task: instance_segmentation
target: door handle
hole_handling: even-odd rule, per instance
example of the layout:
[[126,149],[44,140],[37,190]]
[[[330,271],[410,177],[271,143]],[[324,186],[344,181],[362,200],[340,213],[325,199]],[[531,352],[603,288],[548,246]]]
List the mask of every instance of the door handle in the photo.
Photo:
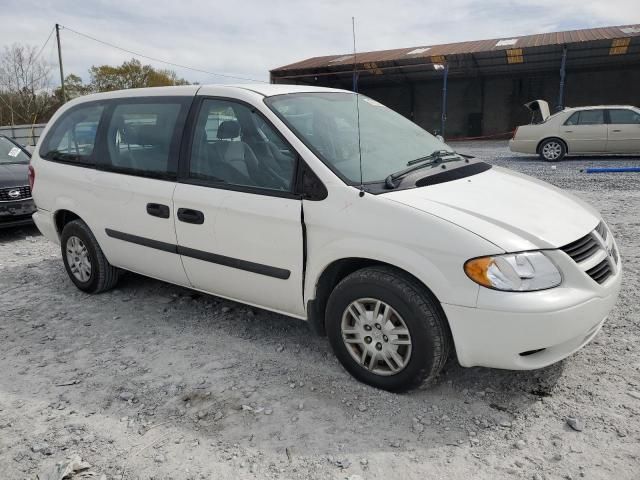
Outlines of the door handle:
[[154,203],[148,203],[146,206],[146,210],[149,215],[161,218],[170,218],[170,208],[166,205]]
[[616,129],[612,130],[612,132],[621,132],[621,130],[619,129]]
[[179,220],[186,223],[199,224],[203,224],[205,218],[203,212],[196,210],[183,208],[179,208],[177,212],[177,216]]
[[568,133],[573,133],[573,131],[571,130],[566,130],[563,132]]

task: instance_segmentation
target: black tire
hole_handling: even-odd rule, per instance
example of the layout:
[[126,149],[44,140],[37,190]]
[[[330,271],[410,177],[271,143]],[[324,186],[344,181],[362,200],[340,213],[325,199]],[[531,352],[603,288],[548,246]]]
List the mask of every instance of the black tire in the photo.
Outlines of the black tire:
[[[437,299],[422,285],[412,277],[394,268],[385,266],[377,266],[361,269],[347,276],[334,289],[329,298],[326,311],[326,321],[327,333],[334,352],[337,357],[347,371],[360,381],[374,387],[395,392],[408,390],[433,380],[441,370],[449,356],[451,345],[451,337],[446,318]],[[363,298],[370,298],[383,301],[397,311],[408,328],[411,338],[411,352],[406,366],[397,373],[385,376],[374,373],[353,358],[344,342],[341,325],[343,314],[351,302]]]
[[550,138],[543,141],[540,145],[539,150],[539,154],[542,159],[549,162],[554,162],[561,161],[564,157],[566,155],[567,151],[565,144],[562,140],[555,138]]
[[[61,236],[61,252],[65,268],[70,278],[77,288],[88,293],[99,293],[113,288],[117,282],[119,277],[119,270],[108,262],[90,229],[83,221],[78,219],[67,223],[64,227]],[[66,249],[67,243],[71,237],[75,237],[81,240],[86,248],[91,267],[91,271],[88,280],[83,281],[77,277],[72,271],[68,261]]]

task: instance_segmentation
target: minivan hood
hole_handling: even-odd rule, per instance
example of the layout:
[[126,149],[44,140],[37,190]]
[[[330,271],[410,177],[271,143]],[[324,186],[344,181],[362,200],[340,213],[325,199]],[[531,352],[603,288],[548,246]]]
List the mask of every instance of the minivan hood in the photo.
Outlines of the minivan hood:
[[594,229],[600,220],[600,215],[595,209],[577,198],[546,183],[510,170],[494,166],[493,168],[473,176],[435,185],[389,192],[381,196],[449,221],[482,237],[508,252],[560,247],[578,239]]
[[546,121],[550,116],[550,111],[548,102],[538,99],[540,100],[535,100],[524,104],[530,111],[535,112],[539,111],[541,115],[542,121]]

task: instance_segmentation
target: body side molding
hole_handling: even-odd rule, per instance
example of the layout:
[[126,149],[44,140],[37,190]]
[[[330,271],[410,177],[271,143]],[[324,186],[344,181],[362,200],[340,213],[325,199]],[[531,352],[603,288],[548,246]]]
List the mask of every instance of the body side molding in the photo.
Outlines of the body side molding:
[[289,278],[291,274],[289,270],[221,255],[159,241],[126,233],[113,230],[108,228],[104,230],[109,237],[152,248],[201,260],[258,274],[285,280]]

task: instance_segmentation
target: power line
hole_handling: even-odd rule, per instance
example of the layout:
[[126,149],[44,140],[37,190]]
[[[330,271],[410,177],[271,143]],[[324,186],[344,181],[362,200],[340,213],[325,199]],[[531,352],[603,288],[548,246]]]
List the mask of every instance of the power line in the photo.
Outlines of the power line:
[[46,40],[34,58],[33,61],[37,60],[44,49],[48,43],[51,38],[52,35],[55,28],[56,27],[53,27],[50,32]]
[[210,75],[238,80],[249,81],[263,83],[268,83],[268,82],[251,78],[218,73],[208,71],[175,63],[153,57],[129,50],[106,41],[101,40],[63,25],[59,25],[63,28],[78,35],[102,44],[125,52],[133,55],[157,62],[166,64],[175,67],[189,70]]

